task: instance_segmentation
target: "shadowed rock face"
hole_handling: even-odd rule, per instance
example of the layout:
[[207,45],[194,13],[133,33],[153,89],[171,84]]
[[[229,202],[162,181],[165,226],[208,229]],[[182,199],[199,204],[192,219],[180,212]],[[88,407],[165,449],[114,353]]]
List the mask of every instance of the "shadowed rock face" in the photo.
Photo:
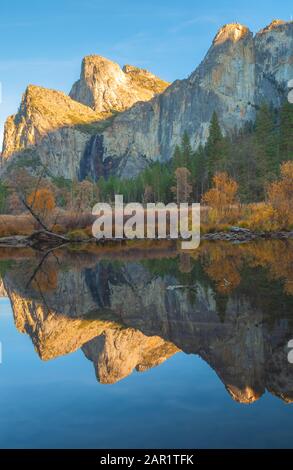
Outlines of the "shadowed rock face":
[[[210,250],[214,249],[212,245],[205,248],[204,258],[187,274],[180,273],[175,259],[163,269],[164,263],[160,260],[157,265],[133,262],[119,264],[108,261],[67,266],[67,270],[59,270],[55,286],[47,286],[42,276],[32,282],[28,288],[23,285],[23,279],[29,279],[35,267],[27,263],[5,275],[4,284],[11,301],[16,325],[19,330],[29,334],[41,359],[48,359],[72,352],[81,347],[87,358],[93,362],[98,380],[103,383],[114,383],[130,374],[134,369],[141,371],[158,365],[178,351],[201,356],[215,371],[234,400],[248,404],[258,399],[266,390],[290,403],[293,397],[293,370],[287,359],[289,339],[293,338],[293,327],[290,317],[292,298],[269,287],[266,296],[261,289],[264,283],[264,274],[258,271],[253,260],[252,282],[244,276],[235,290],[223,295],[203,271],[209,272],[204,264]],[[46,273],[61,268],[52,260],[42,267]],[[281,242],[273,245],[279,258],[288,248]],[[234,247],[233,256],[239,251],[239,257],[248,255],[241,249]],[[168,287],[187,284],[188,288],[170,288]],[[246,274],[248,268],[240,263]],[[268,253],[262,257],[268,259]]]

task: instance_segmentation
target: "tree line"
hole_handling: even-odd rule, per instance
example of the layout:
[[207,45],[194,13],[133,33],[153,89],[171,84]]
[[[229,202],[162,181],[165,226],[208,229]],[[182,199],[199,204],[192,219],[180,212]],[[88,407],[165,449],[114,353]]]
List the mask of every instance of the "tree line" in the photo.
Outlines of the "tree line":
[[204,193],[211,188],[213,177],[217,172],[225,172],[238,183],[241,202],[256,202],[264,199],[267,185],[279,176],[281,163],[293,159],[293,105],[287,102],[277,111],[265,103],[257,110],[255,123],[248,123],[241,129],[235,129],[228,135],[223,134],[216,111],[212,116],[209,129],[209,136],[205,145],[193,150],[187,131],[183,135],[180,145],[176,146],[172,159],[167,163],[155,162],[135,178],[128,180],[121,180],[117,177],[112,176],[107,181],[101,178],[98,182],[101,199],[112,200],[115,194],[123,194],[126,201],[136,201],[149,202],[156,201],[169,202],[175,199],[179,184],[184,180],[186,189],[184,199],[188,196],[194,201],[200,201]]
[[[116,176],[110,176],[107,180],[102,177],[96,183],[88,179],[81,182],[68,180],[61,177],[55,178],[44,178],[41,183],[37,199],[51,200],[50,205],[56,205],[67,210],[90,210],[97,201],[113,201],[115,194],[123,194],[125,202],[137,201],[146,203],[160,201],[167,203],[171,201],[184,202],[191,201],[200,202],[213,185],[213,178],[218,173],[225,173],[237,183],[238,197],[242,203],[262,201],[265,197],[267,185],[279,177],[282,162],[293,160],[293,105],[287,102],[277,111],[264,103],[257,111],[255,123],[248,123],[241,129],[236,129],[228,135],[223,134],[217,114],[213,113],[209,128],[209,134],[206,144],[193,149],[187,131],[183,135],[180,145],[176,146],[173,156],[169,162],[154,162],[135,178],[123,180]],[[20,213],[23,209],[18,196],[20,190],[25,197],[30,197],[31,189],[36,186],[38,178],[32,175],[24,168],[17,168],[7,181],[0,182],[0,213]]]

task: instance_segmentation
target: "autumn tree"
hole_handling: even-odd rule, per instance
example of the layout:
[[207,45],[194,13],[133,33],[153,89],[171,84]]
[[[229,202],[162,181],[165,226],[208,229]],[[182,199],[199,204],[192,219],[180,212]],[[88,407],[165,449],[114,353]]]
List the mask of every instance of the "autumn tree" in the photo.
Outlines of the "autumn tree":
[[234,205],[237,201],[237,195],[238,185],[236,181],[230,178],[228,174],[224,172],[220,172],[215,174],[213,178],[213,187],[202,196],[202,202],[212,208],[216,211],[216,217],[218,220],[222,216],[227,214],[230,210],[232,205]]
[[16,215],[21,214],[24,210],[24,206],[18,194],[14,191],[12,191],[9,195],[7,199],[7,209],[9,214],[13,214]]
[[177,203],[184,202],[188,202],[191,196],[192,190],[192,186],[190,183],[190,179],[191,175],[189,170],[185,167],[181,167],[176,169],[175,174],[176,182],[176,186],[172,187],[172,191],[175,195],[175,198]]
[[20,168],[15,170],[10,173],[7,179],[7,185],[8,189],[12,192],[16,192],[20,194],[24,197],[27,198],[30,193],[31,193],[32,189],[36,187],[37,183],[37,178],[31,175],[25,168]]
[[28,205],[39,217],[45,218],[52,212],[55,207],[55,200],[54,195],[50,189],[44,188],[40,188],[30,193],[26,200]]
[[74,199],[73,203],[74,207],[77,211],[91,211],[93,206],[97,201],[98,190],[96,186],[91,182],[87,180],[83,180],[83,181],[75,184],[74,191],[74,196],[73,194]]
[[144,191],[143,200],[144,203],[148,203],[153,201],[154,197],[154,193],[153,189],[151,185],[147,184],[145,187]]
[[267,189],[268,198],[269,202],[272,206],[277,212],[279,221],[281,225],[285,228],[292,224],[293,224],[293,161],[288,161],[283,163],[282,163],[280,171],[281,175],[280,179],[270,184]]

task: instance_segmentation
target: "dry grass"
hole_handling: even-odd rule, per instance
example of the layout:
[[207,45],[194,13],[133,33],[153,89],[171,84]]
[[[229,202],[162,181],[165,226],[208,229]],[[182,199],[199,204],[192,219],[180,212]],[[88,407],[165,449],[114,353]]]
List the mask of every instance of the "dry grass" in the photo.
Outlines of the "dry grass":
[[37,225],[33,218],[28,214],[26,215],[0,215],[0,237],[4,237],[14,235],[30,235],[33,231],[37,229]]
[[[201,206],[201,234],[228,231],[234,225],[247,228],[253,231],[265,231],[292,230],[293,226],[280,224],[277,210],[267,203],[257,203],[245,205],[237,204],[223,208],[220,211],[207,206]],[[63,234],[72,235],[72,239],[80,238],[84,239],[88,238],[92,238],[92,225],[96,218],[90,212],[78,213],[71,211],[65,211],[61,209],[55,209],[45,221],[47,227],[56,233]],[[40,228],[38,224],[29,213],[21,215],[0,215],[0,237],[16,235],[29,235],[34,231]],[[167,221],[166,226],[167,236],[169,233],[169,217],[167,213]],[[158,225],[156,219],[155,228],[157,234]],[[131,216],[124,216],[124,222]],[[113,213],[113,228],[115,221]],[[146,210],[145,212],[145,221],[146,219]]]

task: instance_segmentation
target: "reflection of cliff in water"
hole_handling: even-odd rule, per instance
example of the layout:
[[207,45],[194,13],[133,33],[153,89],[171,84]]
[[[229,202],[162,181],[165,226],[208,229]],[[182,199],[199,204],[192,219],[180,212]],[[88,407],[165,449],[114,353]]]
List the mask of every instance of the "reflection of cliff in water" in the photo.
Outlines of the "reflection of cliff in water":
[[216,372],[233,398],[243,403],[252,403],[267,390],[288,402],[293,401],[293,367],[287,360],[287,343],[293,336],[292,307],[293,247],[291,242],[274,241],[235,245],[220,243],[203,244],[195,253],[165,253],[166,258],[144,260],[132,259],[128,262],[115,259],[108,254],[104,260],[88,254],[65,255],[58,252],[47,257],[36,270],[39,260],[31,258],[19,262],[4,275],[4,283],[12,304],[16,327],[21,331],[29,334],[40,357],[45,360],[69,353],[81,348],[87,358],[93,361],[98,380],[103,383],[113,383],[127,376],[135,369],[142,371],[158,365],[178,351],[201,356]]

